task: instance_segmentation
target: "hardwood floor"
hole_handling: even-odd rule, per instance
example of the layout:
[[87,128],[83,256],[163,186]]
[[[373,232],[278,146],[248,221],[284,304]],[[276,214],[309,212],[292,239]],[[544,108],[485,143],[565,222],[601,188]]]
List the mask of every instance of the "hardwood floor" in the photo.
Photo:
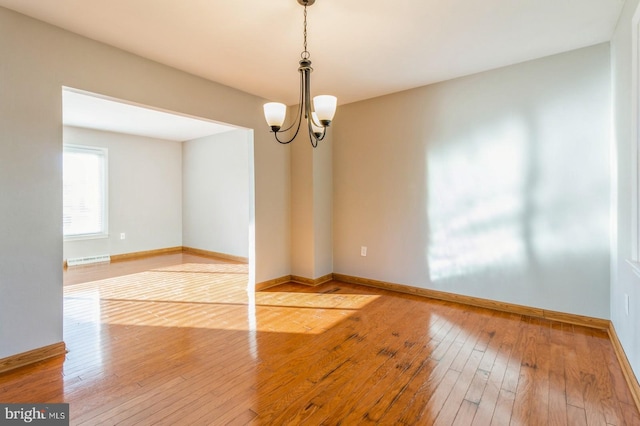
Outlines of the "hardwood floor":
[[72,424],[98,425],[281,424],[554,425],[640,425],[640,418],[605,332],[333,281],[313,288],[288,283],[259,293],[247,292],[247,266],[181,254],[72,270],[65,274],[65,338],[69,351],[65,359],[55,359],[0,375],[0,402],[69,402]]

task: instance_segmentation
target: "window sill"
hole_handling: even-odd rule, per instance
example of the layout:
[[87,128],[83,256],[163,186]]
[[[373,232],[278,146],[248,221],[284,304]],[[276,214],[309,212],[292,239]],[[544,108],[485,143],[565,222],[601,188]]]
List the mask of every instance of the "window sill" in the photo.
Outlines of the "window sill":
[[64,242],[81,241],[85,240],[98,239],[104,239],[109,238],[109,234],[103,233],[99,233],[101,234],[88,234],[69,236],[64,236]]
[[628,263],[635,274],[640,277],[640,262],[629,260],[625,261]]

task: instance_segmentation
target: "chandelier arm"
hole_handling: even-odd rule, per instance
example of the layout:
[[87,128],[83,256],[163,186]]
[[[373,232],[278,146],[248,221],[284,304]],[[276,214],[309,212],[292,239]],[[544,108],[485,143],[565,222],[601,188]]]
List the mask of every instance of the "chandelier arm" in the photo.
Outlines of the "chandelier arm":
[[[273,133],[283,133],[291,130],[294,126],[298,125],[298,129],[300,125],[299,121],[301,118],[301,114],[304,100],[303,93],[303,88],[304,86],[302,70],[300,70],[301,75],[300,80],[300,91],[299,100],[295,117],[297,117],[297,120],[292,121],[290,126],[284,129],[281,129]],[[285,143],[290,143],[290,141]]]
[[[300,95],[297,109],[296,114],[296,118],[289,127],[273,132],[276,140],[278,142],[281,144],[289,144],[295,139],[299,132],[301,126],[302,120],[302,114],[304,105],[304,88],[305,82],[304,73],[303,69],[300,69]],[[278,137],[278,133],[284,133],[292,129],[295,126],[297,126],[294,134],[292,138],[288,140],[282,140]]]
[[[326,134],[326,127],[316,122],[313,117],[312,104],[310,90],[311,83],[310,80],[310,74],[313,69],[309,68],[304,71],[304,92],[305,114],[305,118],[307,122],[307,127],[311,144],[313,148],[317,147],[319,141],[323,140]],[[317,136],[313,128],[313,124],[323,128],[322,136]]]
[[306,69],[303,73],[304,79],[304,97],[303,101],[305,105],[305,119],[309,120],[309,117],[312,117],[311,103],[310,94],[310,69]]
[[282,133],[282,131],[274,132],[275,139],[280,143],[283,144],[287,144],[291,143],[295,139],[299,132],[301,125],[302,120],[301,118],[302,114],[302,110],[300,108],[300,113],[297,120],[287,130],[291,129],[296,122],[297,122],[297,127],[295,132],[291,139],[284,141],[279,139],[278,137],[278,133]]
[[313,129],[309,120],[307,120],[307,126],[309,135],[309,139],[311,144],[314,149],[318,146],[318,141],[320,140],[317,135],[313,131]]
[[306,111],[307,115],[306,117],[310,123],[309,126],[310,133],[314,133],[312,131],[311,123],[315,124],[318,127],[326,127],[317,121],[316,121],[312,113],[312,101],[310,89],[311,84],[310,79],[310,71],[307,75],[305,90],[306,100],[307,98],[306,107]]
[[[281,129],[276,132],[277,133],[282,133],[287,132],[293,128],[297,124],[297,120],[295,121],[293,121],[290,126],[284,129]],[[300,116],[299,111],[297,111],[296,114],[296,116]]]
[[323,131],[322,135],[317,139],[320,141],[324,140],[325,137],[327,132],[327,128],[325,127],[324,126]]
[[313,117],[311,105],[310,86],[310,75],[311,69],[306,69],[304,73],[305,80],[304,84],[305,118],[307,122],[307,127],[311,144],[313,148],[316,148],[318,144],[318,140],[314,132],[312,127]]
[[323,132],[320,134],[313,131],[313,128],[310,121],[307,121],[308,126],[308,130],[310,138],[310,141],[313,147],[316,148],[318,144],[318,142],[323,140],[325,138],[326,132],[326,128],[327,127],[323,128]]
[[318,127],[320,127],[327,128],[323,124],[318,121],[317,122],[315,118],[312,114],[310,119],[312,122],[312,123]]
[[[298,106],[297,117],[295,121],[288,128],[283,131],[278,132],[274,132],[275,139],[281,144],[288,144],[292,142],[297,136],[299,132],[301,126],[302,120],[302,103],[304,103],[304,98],[302,95],[303,92],[301,87],[301,100]],[[278,137],[278,133],[284,132],[289,130],[295,126],[297,124],[296,130],[293,136],[288,140],[280,140]],[[303,77],[301,74],[301,86],[303,85]]]
[[321,136],[320,139],[314,131],[313,133],[313,129],[310,120],[307,120],[307,124],[310,142],[313,148],[315,148],[318,146],[318,142],[323,139],[322,138]]
[[308,122],[308,127],[309,133],[311,138],[315,139],[317,141],[321,141],[325,138],[327,131],[327,127],[323,127],[323,130],[321,134],[317,133],[313,131],[313,128],[310,122]]

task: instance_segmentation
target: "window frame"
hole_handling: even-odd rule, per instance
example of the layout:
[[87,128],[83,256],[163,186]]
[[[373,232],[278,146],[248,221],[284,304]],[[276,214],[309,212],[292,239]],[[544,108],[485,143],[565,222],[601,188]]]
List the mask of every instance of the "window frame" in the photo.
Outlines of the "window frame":
[[[76,153],[94,154],[102,159],[103,172],[102,175],[102,191],[103,195],[102,204],[102,228],[99,232],[91,233],[67,235],[64,234],[64,221],[63,224],[63,237],[64,241],[74,241],[96,239],[109,238],[109,218],[108,216],[109,210],[108,165],[108,149],[105,147],[91,146],[87,145],[67,144],[63,145],[63,189],[64,187],[64,156],[67,152]],[[64,193],[63,195],[63,209],[64,207]],[[64,218],[64,210],[63,212],[63,220]]]

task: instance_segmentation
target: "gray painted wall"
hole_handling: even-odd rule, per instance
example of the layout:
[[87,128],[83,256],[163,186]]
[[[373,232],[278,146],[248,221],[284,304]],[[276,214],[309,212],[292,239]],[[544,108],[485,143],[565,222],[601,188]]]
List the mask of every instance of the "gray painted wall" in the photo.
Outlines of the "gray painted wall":
[[250,188],[250,169],[251,163],[248,130],[237,130],[185,142],[183,146],[183,246],[249,258]]
[[333,189],[332,170],[332,133],[330,128],[324,140],[320,141],[316,149],[312,148],[307,132],[302,132],[292,144],[291,157],[291,236],[292,257],[291,262],[291,274],[307,278],[314,279],[333,273],[332,206]]
[[255,228],[256,254],[255,270],[249,274],[260,282],[290,274],[289,149],[273,142],[264,122],[262,110],[263,99],[156,63],[26,17],[0,7],[0,157],[0,224],[0,358],[62,341],[62,268],[63,250],[62,231],[62,86],[71,87],[161,109],[254,129]]
[[[638,157],[633,156],[634,148],[639,142],[632,139],[631,107],[632,39],[632,19],[639,2],[635,0],[628,0],[625,5],[612,41],[613,100],[615,149],[613,181],[614,194],[613,201],[613,227],[614,243],[612,249],[612,274],[610,304],[611,318],[624,349],[637,377],[640,377],[640,279],[632,270],[626,260],[633,260],[632,255],[633,239],[638,237],[632,228],[634,164],[637,169]],[[630,295],[630,314],[626,315],[624,294]]]
[[[604,44],[341,107],[334,123],[334,272],[600,318],[609,318],[610,88],[609,45]],[[368,256],[360,257],[360,246],[368,246]]]
[[[64,142],[70,144],[104,147],[108,149],[108,212],[109,238],[64,241],[63,259],[106,254],[113,255],[180,246],[182,245],[182,144],[177,142],[117,133],[99,131],[66,126],[63,130]],[[126,238],[121,241],[119,233],[125,233]]]

